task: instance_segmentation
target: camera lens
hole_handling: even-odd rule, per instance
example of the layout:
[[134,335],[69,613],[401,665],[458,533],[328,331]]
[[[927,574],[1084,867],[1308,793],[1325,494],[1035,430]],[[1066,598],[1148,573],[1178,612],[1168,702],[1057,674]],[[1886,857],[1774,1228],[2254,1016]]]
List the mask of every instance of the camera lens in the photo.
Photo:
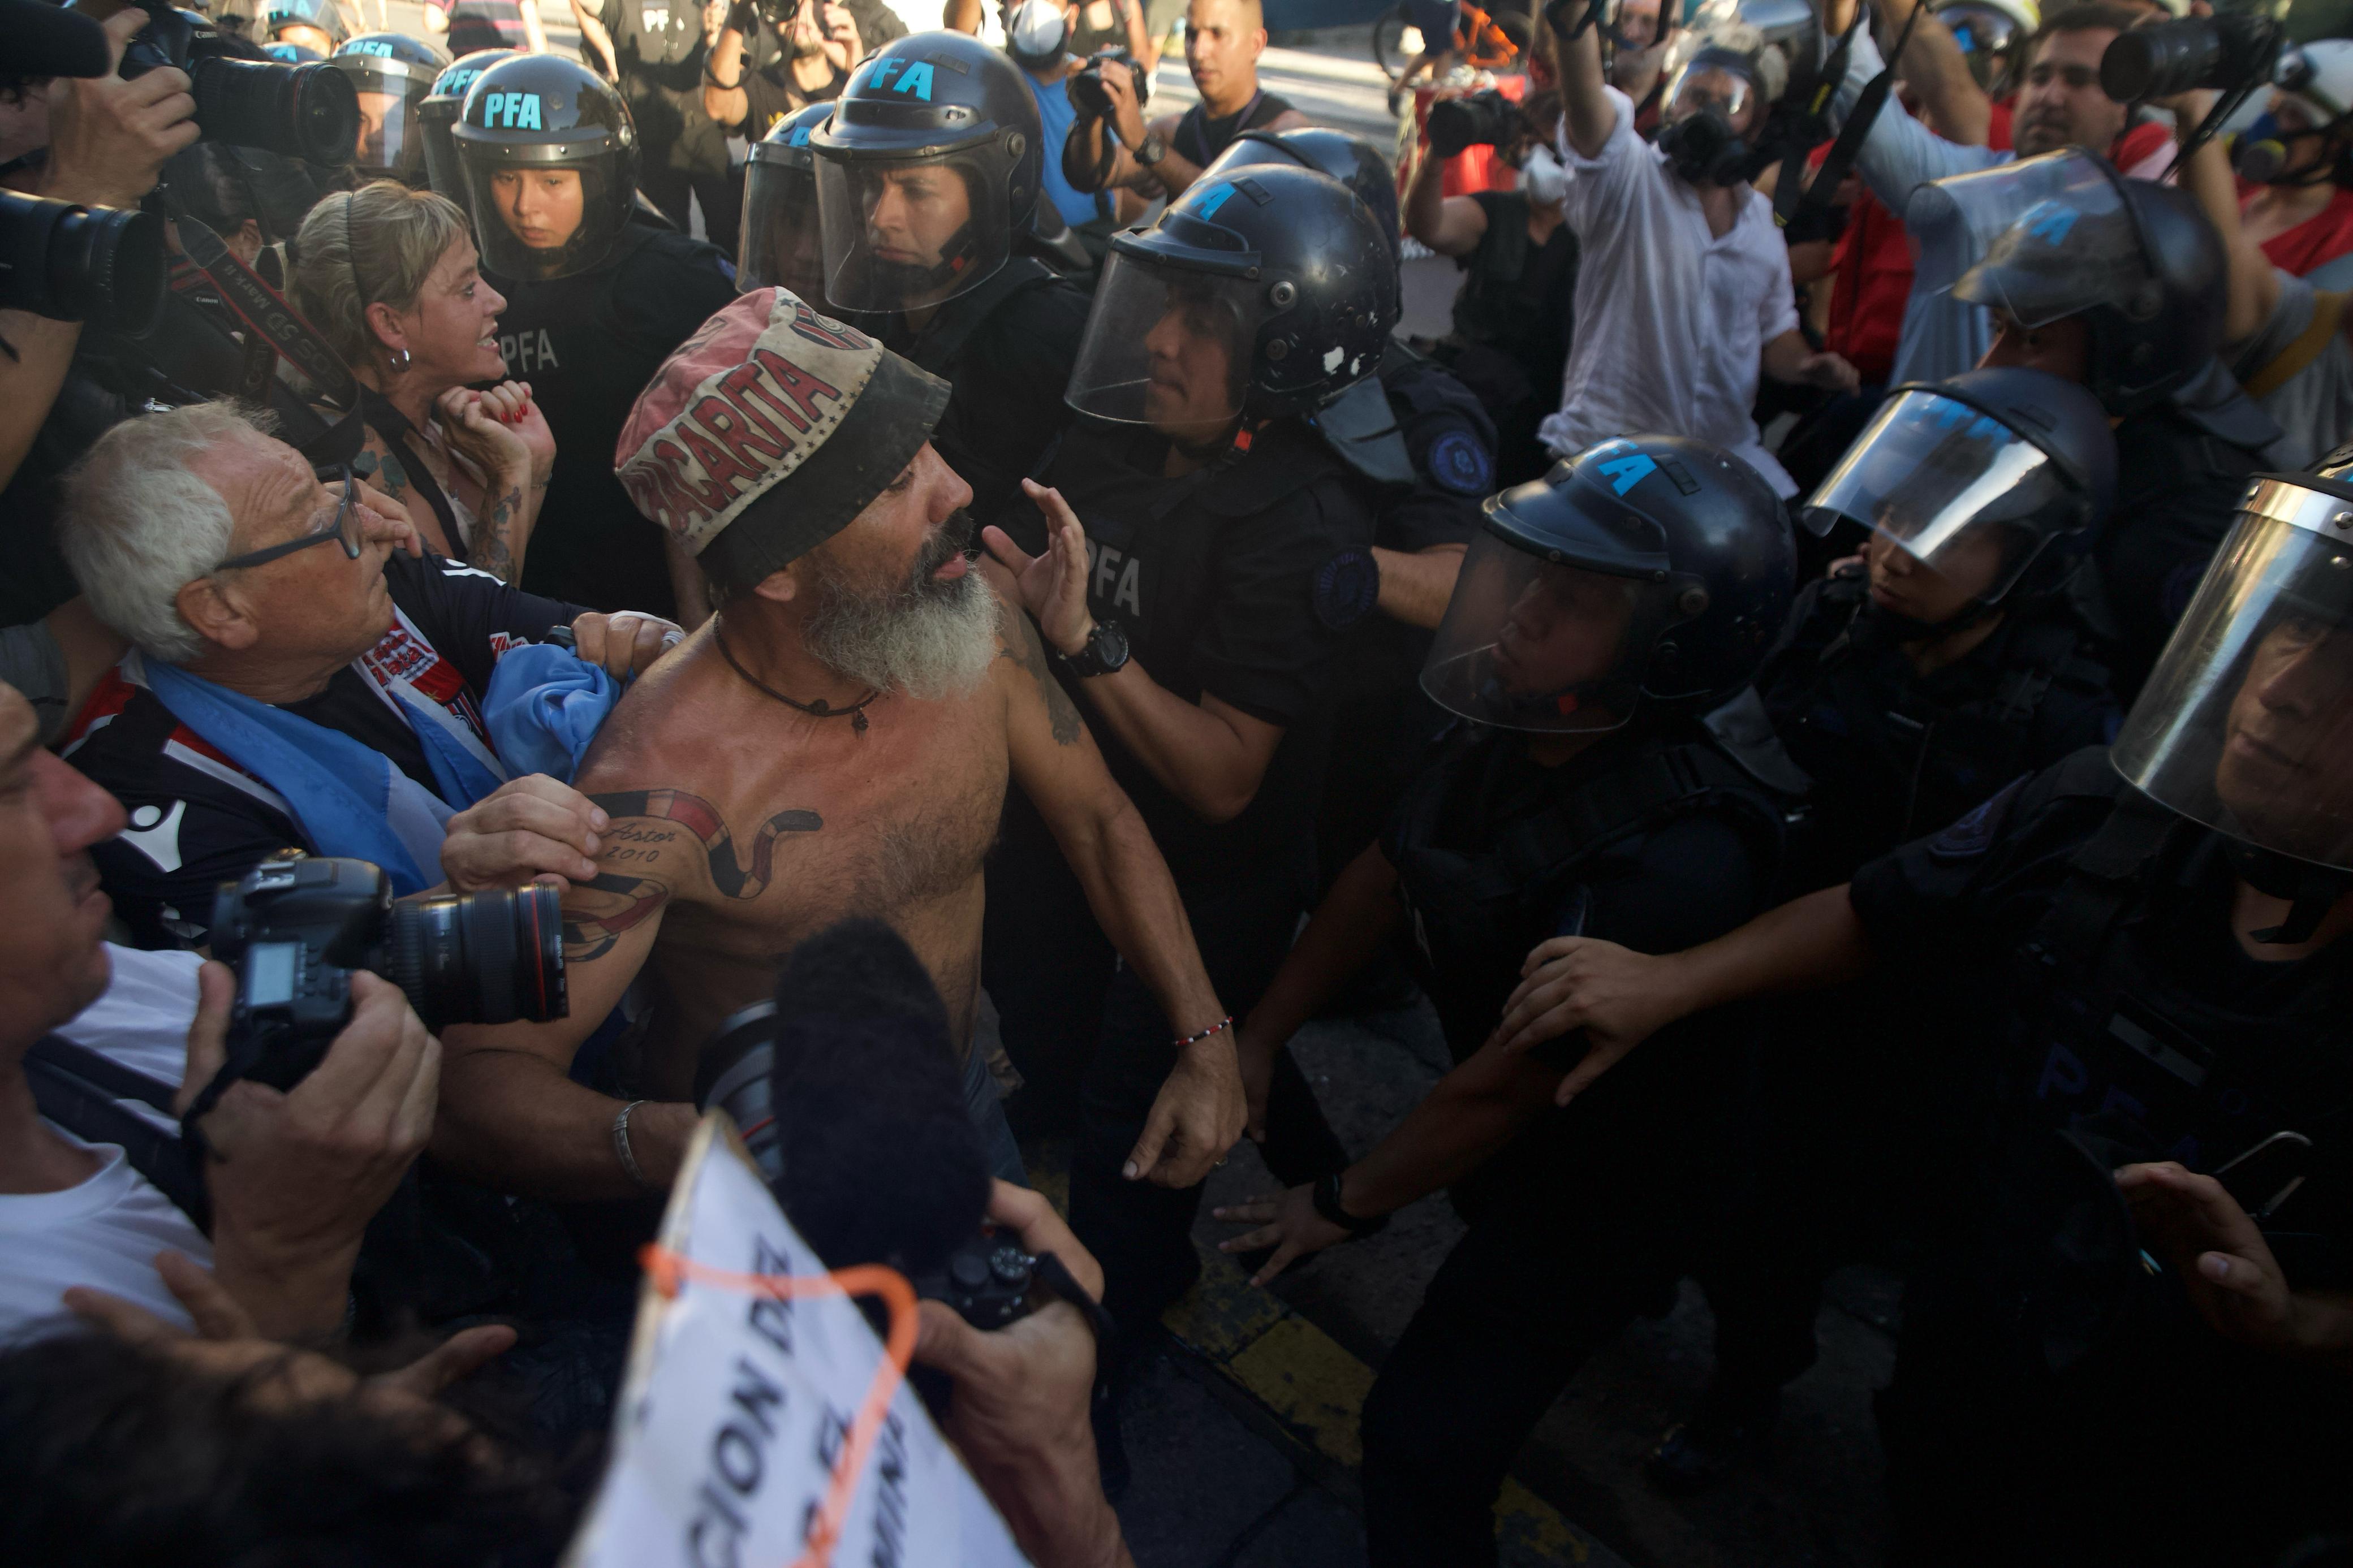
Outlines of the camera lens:
[[190,68],[198,122],[206,140],[259,148],[320,165],[343,165],[353,160],[361,126],[355,89],[348,76],[326,64],[293,66],[210,56],[192,62]]
[[562,948],[561,898],[558,889],[535,883],[528,887],[402,901],[394,906],[387,953],[387,977],[402,986],[417,1014],[430,1030],[462,1023],[500,1024],[522,1020],[543,1022],[567,1016],[568,1001]]
[[0,305],[61,321],[100,320],[124,336],[142,336],[153,324],[161,307],[165,272],[163,222],[157,216],[137,210],[90,209],[70,204],[0,190]]
[[2224,88],[2233,85],[2228,79],[2225,42],[2221,32],[2209,18],[2190,17],[2131,29],[2117,36],[2104,51],[2099,72],[2102,91],[2118,102],[2136,102],[2153,97],[2167,97],[2203,87]]

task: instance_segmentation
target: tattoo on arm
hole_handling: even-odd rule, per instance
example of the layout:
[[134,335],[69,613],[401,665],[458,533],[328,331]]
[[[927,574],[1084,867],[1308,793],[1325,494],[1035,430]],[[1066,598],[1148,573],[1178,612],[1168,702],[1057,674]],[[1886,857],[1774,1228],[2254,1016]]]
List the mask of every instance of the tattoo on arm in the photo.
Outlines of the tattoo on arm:
[[1035,682],[1047,709],[1052,737],[1059,745],[1074,745],[1083,732],[1083,721],[1072,700],[1052,675],[1039,634],[1027,614],[1008,604],[1000,604],[1000,657],[1021,666]]
[[815,832],[822,828],[821,816],[810,810],[786,810],[768,817],[752,840],[748,866],[739,860],[732,833],[716,809],[704,798],[675,788],[595,795],[588,798],[606,810],[614,824],[605,837],[612,847],[599,858],[602,867],[620,866],[619,879],[626,880],[632,862],[649,864],[664,859],[666,851],[700,850],[712,886],[724,898],[742,900],[760,896],[770,883],[776,842],[783,834]]
[[601,873],[567,899],[563,921],[563,945],[567,963],[583,963],[601,958],[617,943],[621,936],[658,910],[668,899],[669,889],[659,881]]
[[489,509],[489,515],[478,524],[470,552],[472,563],[504,581],[512,581],[514,574],[515,542],[512,535],[520,529],[522,514],[522,490],[512,487],[498,498]]

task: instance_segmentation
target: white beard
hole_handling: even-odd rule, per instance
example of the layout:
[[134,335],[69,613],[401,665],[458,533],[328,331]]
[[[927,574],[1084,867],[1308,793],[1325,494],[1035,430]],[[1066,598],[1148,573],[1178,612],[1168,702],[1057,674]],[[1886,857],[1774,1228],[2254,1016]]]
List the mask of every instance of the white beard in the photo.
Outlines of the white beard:
[[881,596],[868,595],[828,572],[817,583],[819,602],[804,625],[804,647],[809,655],[843,678],[882,691],[903,693],[922,701],[942,700],[968,695],[981,684],[997,652],[997,607],[995,595],[976,570],[942,583],[928,576],[937,561],[918,562],[921,574],[916,586]]

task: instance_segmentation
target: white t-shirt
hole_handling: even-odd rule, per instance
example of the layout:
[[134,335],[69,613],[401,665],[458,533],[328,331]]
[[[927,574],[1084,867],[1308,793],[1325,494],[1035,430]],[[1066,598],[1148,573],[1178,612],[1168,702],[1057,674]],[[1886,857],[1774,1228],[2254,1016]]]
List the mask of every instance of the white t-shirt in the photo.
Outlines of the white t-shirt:
[[1577,329],[1564,379],[1561,407],[1540,426],[1539,437],[1556,455],[1566,457],[1616,436],[1648,434],[1685,436],[1712,442],[1750,463],[1784,498],[1795,493],[1795,483],[1762,445],[1752,416],[1764,343],[1798,326],[1787,247],[1765,195],[1745,190],[1736,222],[1721,237],[1712,235],[1697,193],[1668,169],[1665,155],[1633,132],[1631,101],[1615,89],[1605,89],[1618,118],[1598,157],[1587,160],[1568,142],[1566,119],[1560,131],[1560,159],[1570,174],[1563,213],[1581,248],[1574,314]]
[[[0,1194],[0,1339],[61,1314],[60,1295],[69,1286],[87,1286],[123,1298],[175,1324],[190,1327],[188,1317],[153,1268],[154,1255],[169,1248],[210,1267],[210,1243],[181,1210],[132,1168],[117,1144],[91,1144],[53,1127],[70,1145],[90,1151],[101,1163],[95,1174],[69,1190],[30,1194]],[[144,952],[109,945],[114,971],[107,992],[58,1033],[151,1078],[175,1085],[184,1074],[186,1031],[195,1011],[197,954]],[[170,1119],[133,1100],[120,1103],[167,1126]]]

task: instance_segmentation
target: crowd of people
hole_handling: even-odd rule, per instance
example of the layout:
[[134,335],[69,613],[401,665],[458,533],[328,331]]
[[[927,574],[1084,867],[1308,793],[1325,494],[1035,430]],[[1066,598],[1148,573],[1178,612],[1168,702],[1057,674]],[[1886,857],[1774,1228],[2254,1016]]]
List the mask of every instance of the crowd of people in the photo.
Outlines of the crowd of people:
[[[291,0],[205,25],[212,54],[325,73],[353,113],[341,162],[214,136],[230,99],[212,59],[164,63],[147,8],[0,0],[0,221],[57,279],[92,261],[47,236],[143,206],[169,238],[152,325],[121,268],[98,291],[1,284],[0,518],[9,546],[0,692],[0,1556],[12,1563],[545,1563],[562,1554],[613,1419],[642,1248],[746,1037],[774,1036],[772,1187],[827,1263],[934,1270],[946,1243],[992,1224],[1063,1270],[1005,1327],[927,1299],[916,1355],[953,1388],[943,1427],[1040,1568],[1119,1563],[1119,1372],[1198,1277],[1201,1184],[1247,1138],[1281,1188],[1212,1215],[1260,1287],[1441,1190],[1465,1222],[1363,1405],[1363,1500],[1376,1564],[1493,1563],[1496,1501],[1520,1446],[1589,1356],[1695,1278],[1715,1314],[1713,1383],[1648,1462],[1667,1491],[1715,1487],[1764,1453],[1834,1267],[1871,1258],[1905,1279],[1899,1352],[1877,1408],[1900,1563],[2318,1563],[2353,1542],[2353,41],[2270,42],[2262,79],[2114,98],[2113,46],[2177,12],[2126,0],[1602,0],[1423,17],[1424,143],[1408,168],[1265,88],[1260,0],[1024,0],[913,33],[880,0],[571,0],[583,58],[552,53],[530,0],[436,0],[421,37],[356,29],[337,0]],[[1345,1146],[1288,1047],[1321,1014],[1419,992],[1454,1065],[1371,1149]],[[1461,269],[1448,331],[1402,335],[1402,268],[1430,253]],[[909,981],[873,1005],[818,978],[876,945]],[[1029,1190],[1024,1142],[1070,1140],[1067,1217]],[[898,1142],[836,1168],[868,1092]],[[1149,95],[1172,32],[1197,97],[1175,113]]]

